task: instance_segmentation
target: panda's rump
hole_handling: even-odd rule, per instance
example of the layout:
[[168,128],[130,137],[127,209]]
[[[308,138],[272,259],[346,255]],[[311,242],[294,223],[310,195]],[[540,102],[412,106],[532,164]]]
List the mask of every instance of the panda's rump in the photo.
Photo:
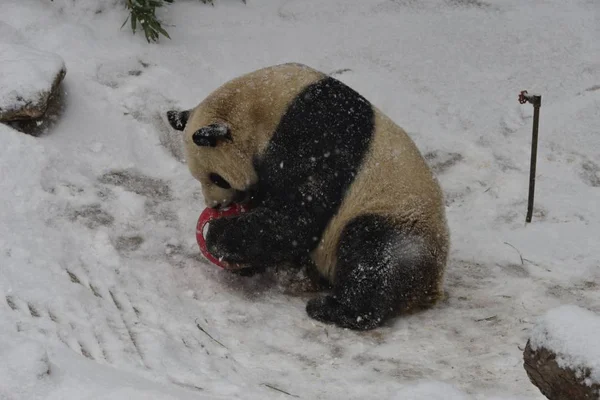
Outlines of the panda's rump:
[[[368,153],[361,168],[335,216],[330,221],[322,235],[319,245],[311,254],[320,273],[333,282],[336,268],[340,238],[346,226],[362,216],[371,215],[383,217],[399,234],[417,237],[423,245],[423,252],[430,254],[439,274],[435,279],[440,281],[448,250],[448,235],[445,217],[442,193],[436,180],[414,143],[404,131],[379,111],[375,109],[375,133]],[[355,243],[356,252],[361,251],[360,243]]]

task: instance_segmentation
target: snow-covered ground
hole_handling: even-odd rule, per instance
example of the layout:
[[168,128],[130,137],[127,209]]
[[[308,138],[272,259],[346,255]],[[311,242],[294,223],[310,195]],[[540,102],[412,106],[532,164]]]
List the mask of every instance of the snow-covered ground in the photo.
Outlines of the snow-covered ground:
[[[600,109],[600,3],[594,0],[247,0],[219,0],[213,8],[195,0],[180,0],[158,11],[172,39],[149,45],[141,34],[132,35],[118,0],[0,0],[0,41],[56,52],[68,67],[64,83],[67,105],[59,124],[48,134],[35,139],[0,124],[0,399],[337,399],[543,399],[522,368],[522,349],[537,318],[552,308],[569,303],[600,312]],[[408,130],[434,167],[446,193],[453,245],[446,283],[448,298],[434,309],[395,320],[379,330],[361,333],[323,325],[306,317],[306,295],[289,294],[276,276],[235,277],[202,260],[195,239],[195,223],[204,203],[198,186],[183,163],[163,114],[172,107],[190,107],[226,80],[258,68],[293,60],[329,72],[343,70],[335,76],[352,86]],[[516,102],[521,89],[543,94],[534,222],[525,225],[533,106]]]

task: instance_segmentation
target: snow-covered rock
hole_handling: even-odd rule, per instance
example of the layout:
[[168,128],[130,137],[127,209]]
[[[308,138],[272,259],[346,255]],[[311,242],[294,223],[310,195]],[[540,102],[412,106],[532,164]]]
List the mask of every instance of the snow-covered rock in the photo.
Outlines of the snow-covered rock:
[[576,306],[566,305],[552,309],[545,314],[534,328],[524,354],[525,368],[533,383],[540,388],[541,392],[550,399],[576,398],[589,399],[600,399],[600,316],[590,311]]
[[41,118],[46,112],[50,99],[55,92],[66,73],[66,69],[64,61],[59,55],[21,45],[6,43],[0,43],[0,121],[8,121]]

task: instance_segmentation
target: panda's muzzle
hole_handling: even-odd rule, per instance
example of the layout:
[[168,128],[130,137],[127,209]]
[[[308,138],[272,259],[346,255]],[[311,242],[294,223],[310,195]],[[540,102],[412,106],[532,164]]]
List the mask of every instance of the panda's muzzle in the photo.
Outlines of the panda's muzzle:
[[257,190],[254,186],[244,190],[235,190],[234,194],[230,202],[222,203],[216,203],[211,206],[211,208],[216,209],[220,209],[229,207],[233,203],[247,206],[247,208],[253,208],[256,202],[257,198]]

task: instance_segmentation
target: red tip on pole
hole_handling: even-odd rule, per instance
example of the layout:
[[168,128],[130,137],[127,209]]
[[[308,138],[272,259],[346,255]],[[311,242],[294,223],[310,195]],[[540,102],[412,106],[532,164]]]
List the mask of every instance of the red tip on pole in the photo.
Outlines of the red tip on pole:
[[519,95],[518,100],[520,104],[524,104],[528,101],[526,96],[528,91],[524,90],[522,91],[521,91]]

